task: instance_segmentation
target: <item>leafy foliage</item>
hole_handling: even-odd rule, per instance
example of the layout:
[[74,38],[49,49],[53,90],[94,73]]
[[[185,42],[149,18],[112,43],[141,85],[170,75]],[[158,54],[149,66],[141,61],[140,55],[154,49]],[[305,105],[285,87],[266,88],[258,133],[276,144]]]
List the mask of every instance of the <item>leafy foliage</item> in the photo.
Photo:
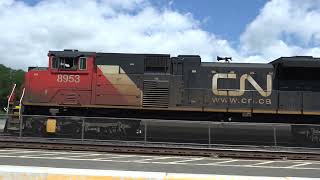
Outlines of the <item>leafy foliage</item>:
[[0,65],[0,108],[5,107],[7,103],[7,97],[9,94],[12,88],[15,83],[17,84],[16,91],[16,97],[18,97],[20,95],[24,79],[24,74],[26,73],[22,70],[15,70],[7,67],[1,64]]

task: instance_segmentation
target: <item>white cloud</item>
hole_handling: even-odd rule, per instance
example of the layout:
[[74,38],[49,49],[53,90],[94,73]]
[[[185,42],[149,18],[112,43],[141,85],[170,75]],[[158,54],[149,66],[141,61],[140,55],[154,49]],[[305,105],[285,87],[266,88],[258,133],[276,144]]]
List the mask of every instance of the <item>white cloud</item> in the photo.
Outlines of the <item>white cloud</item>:
[[320,25],[317,23],[320,18],[320,0],[306,0],[302,1],[298,0],[273,0],[268,2],[260,12],[256,19],[249,24],[240,39],[241,43],[241,49],[247,56],[251,54],[258,54],[261,56],[271,58],[276,58],[282,56],[305,55],[309,55],[320,56],[318,47],[312,47],[316,44],[320,45]]
[[25,69],[28,66],[47,66],[47,59],[46,55],[48,50],[53,49],[60,50],[66,48],[73,48],[88,51],[119,52],[154,53],[170,53],[174,55],[183,54],[201,54],[204,59],[211,60],[217,55],[236,55],[236,53],[227,41],[218,38],[214,35],[203,30],[198,26],[200,22],[193,18],[191,14],[184,14],[168,9],[161,10],[151,5],[148,1],[138,0],[133,1],[129,0],[122,1],[114,0],[86,1],[88,0],[45,0],[33,6],[28,5],[18,1],[11,1],[6,0],[0,7],[0,51],[0,63],[13,67]]
[[227,41],[212,33],[201,29],[200,24],[206,21],[196,19],[189,13],[181,13],[170,8],[161,8],[154,6],[147,0],[44,0],[32,6],[16,0],[0,0],[0,62],[8,66],[25,69],[29,66],[47,66],[47,50],[77,49],[87,51],[118,52],[153,53],[169,53],[173,55],[184,54],[200,54],[204,61],[213,61],[217,55],[224,56],[232,56],[236,61],[255,62],[266,62],[282,56],[301,55],[307,55],[320,56],[320,49],[316,45],[320,45],[320,26],[317,22],[320,18],[320,0],[274,0],[267,2],[254,21],[249,24],[240,38],[239,44],[235,47]]

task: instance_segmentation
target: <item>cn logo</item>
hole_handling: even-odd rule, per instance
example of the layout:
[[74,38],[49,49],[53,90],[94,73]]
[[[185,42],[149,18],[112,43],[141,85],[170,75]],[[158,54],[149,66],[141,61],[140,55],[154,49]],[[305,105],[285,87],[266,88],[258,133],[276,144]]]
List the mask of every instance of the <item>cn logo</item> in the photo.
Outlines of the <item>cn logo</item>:
[[245,92],[246,88],[245,87],[246,81],[247,81],[258,91],[261,96],[266,97],[270,96],[272,91],[272,75],[268,74],[267,77],[267,88],[265,92],[261,87],[250,75],[246,74],[241,75],[240,80],[240,89],[236,90],[219,90],[218,85],[218,80],[221,79],[236,79],[237,75],[233,73],[218,73],[214,75],[212,79],[212,90],[215,95],[222,96],[242,96]]

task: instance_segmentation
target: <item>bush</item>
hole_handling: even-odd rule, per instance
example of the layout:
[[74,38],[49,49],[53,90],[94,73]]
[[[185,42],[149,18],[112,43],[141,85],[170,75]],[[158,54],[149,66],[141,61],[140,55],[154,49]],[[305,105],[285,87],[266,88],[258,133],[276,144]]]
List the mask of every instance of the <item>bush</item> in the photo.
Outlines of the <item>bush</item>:
[[25,72],[22,70],[15,70],[7,67],[1,64],[0,65],[0,110],[1,108],[0,113],[1,113],[3,107],[6,107],[7,103],[7,97],[9,94],[13,86],[13,84],[17,84],[16,91],[16,97],[19,97],[23,85],[24,77]]

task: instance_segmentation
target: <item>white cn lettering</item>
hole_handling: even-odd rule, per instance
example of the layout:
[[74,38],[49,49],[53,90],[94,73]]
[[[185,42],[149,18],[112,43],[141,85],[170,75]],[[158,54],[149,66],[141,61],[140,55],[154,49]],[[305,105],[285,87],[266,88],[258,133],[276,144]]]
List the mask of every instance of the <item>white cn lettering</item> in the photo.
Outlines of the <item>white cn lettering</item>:
[[219,90],[218,85],[218,80],[221,79],[236,79],[236,74],[232,73],[218,73],[214,75],[212,79],[212,90],[215,95],[222,96],[242,96],[245,92],[245,84],[246,80],[258,91],[261,96],[266,97],[270,96],[272,91],[272,77],[269,73],[267,76],[267,88],[265,92],[261,87],[251,76],[247,74],[243,74],[240,78],[240,88],[235,90]]

